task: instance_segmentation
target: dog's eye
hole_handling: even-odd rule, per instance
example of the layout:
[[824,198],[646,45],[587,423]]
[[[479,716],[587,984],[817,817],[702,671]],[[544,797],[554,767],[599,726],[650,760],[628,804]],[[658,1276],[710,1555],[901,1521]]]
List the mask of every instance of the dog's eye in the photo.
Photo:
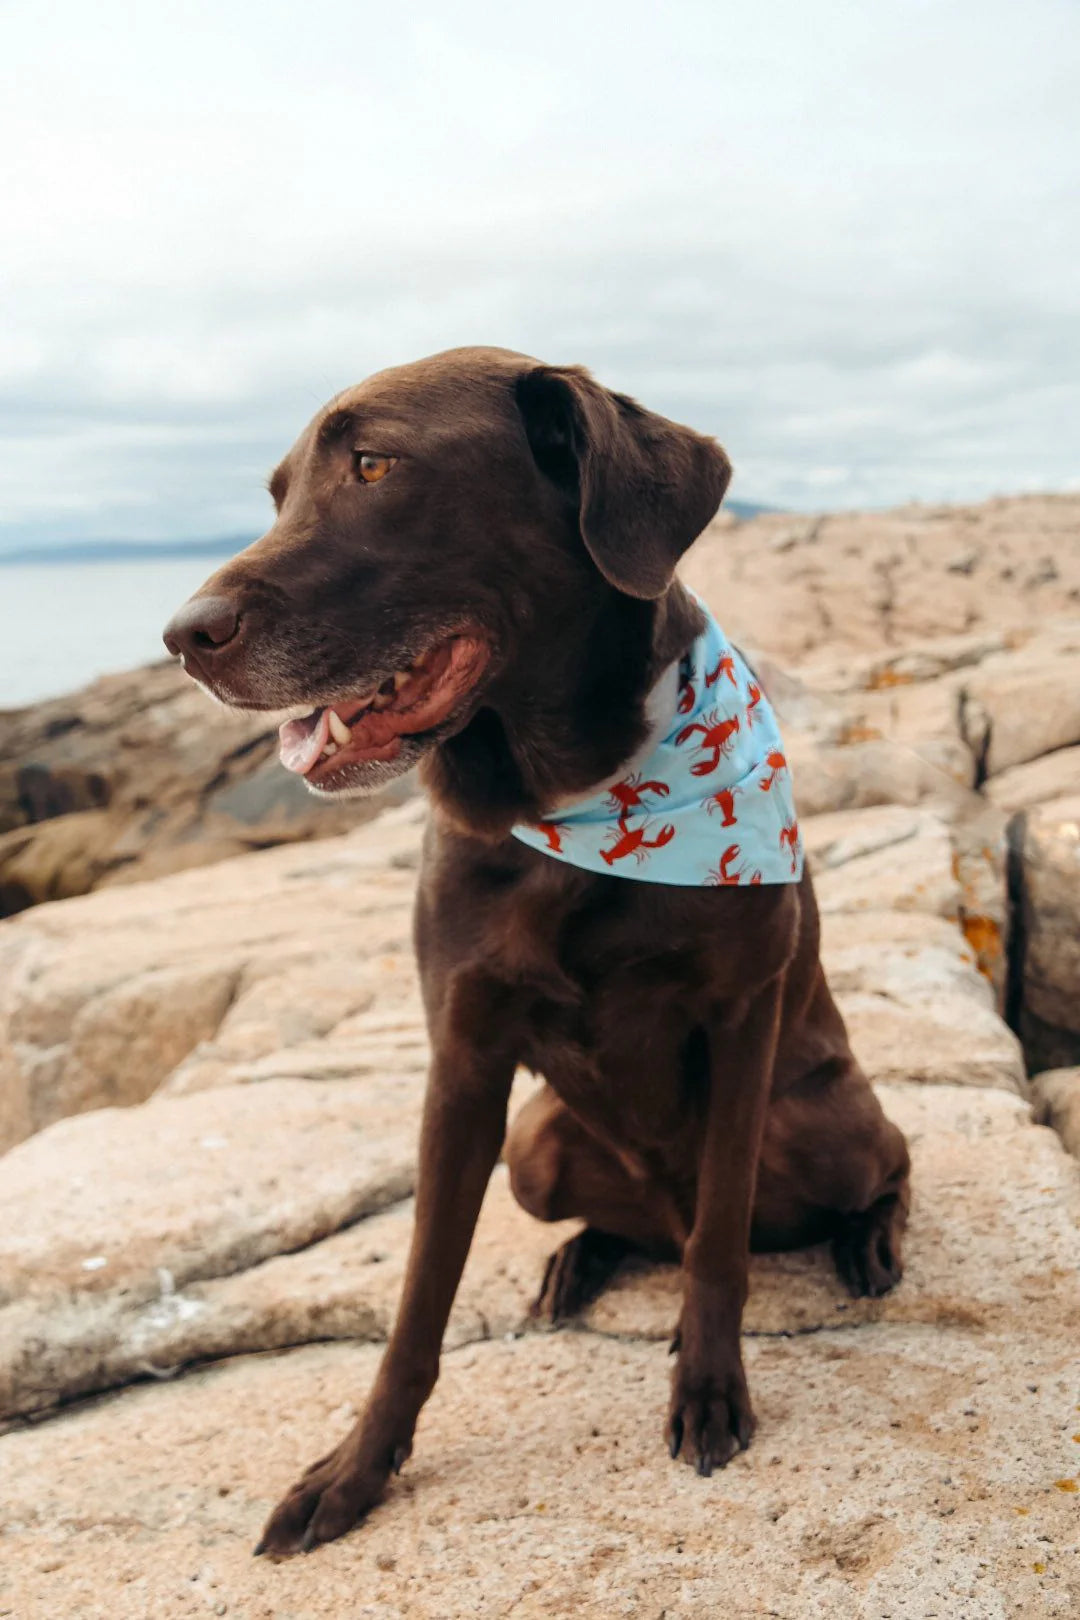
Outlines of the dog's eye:
[[368,453],[357,453],[355,460],[356,469],[360,479],[371,484],[380,480],[392,469],[398,458]]

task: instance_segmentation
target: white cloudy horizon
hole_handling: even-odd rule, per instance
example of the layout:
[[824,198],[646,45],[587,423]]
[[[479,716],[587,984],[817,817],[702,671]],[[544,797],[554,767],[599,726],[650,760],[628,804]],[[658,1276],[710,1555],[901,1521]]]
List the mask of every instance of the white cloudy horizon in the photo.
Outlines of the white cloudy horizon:
[[730,3],[556,0],[534,13],[468,0],[452,13],[423,0],[396,17],[364,1],[186,3],[154,8],[56,3],[0,6],[0,207],[5,239],[0,265],[0,548],[88,538],[155,539],[257,533],[268,521],[264,476],[322,400],[371,371],[458,343],[488,342],[590,366],[601,380],[721,438],[736,464],[735,497],[790,508],[873,506],[1080,487],[1080,112],[1080,12],[1071,1],[913,0]]

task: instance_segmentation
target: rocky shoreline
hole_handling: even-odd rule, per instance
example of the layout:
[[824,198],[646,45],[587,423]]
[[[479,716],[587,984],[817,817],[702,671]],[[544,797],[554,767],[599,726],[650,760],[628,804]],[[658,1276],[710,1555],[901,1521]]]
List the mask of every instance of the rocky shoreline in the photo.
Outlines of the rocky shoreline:
[[279,766],[274,718],[213,709],[176,665],[164,662],[128,673],[103,677],[81,690],[22,710],[0,711],[0,918],[46,902],[122,883],[138,882],[277,844],[328,836],[364,822],[394,798],[339,807],[320,805]]
[[[408,933],[424,805],[414,798],[343,829],[311,800],[281,808],[266,728],[210,708],[163,667],[0,721],[0,891],[21,914],[0,925],[0,1272],[0,1454],[18,1489],[0,1574],[0,1613],[95,1616],[604,1615],[843,1617],[1070,1615],[1079,1608],[1080,1393],[1076,1381],[1080,1151],[1080,497],[1033,497],[966,508],[717,523],[697,546],[686,575],[755,658],[780,709],[823,915],[825,961],[859,1055],[913,1144],[914,1200],[906,1281],[884,1301],[851,1303],[818,1251],[756,1260],[746,1334],[762,1430],[752,1450],[708,1486],[666,1460],[659,1434],[678,1275],[669,1267],[632,1265],[571,1333],[539,1333],[526,1312],[546,1255],[563,1234],[521,1214],[497,1172],[449,1333],[444,1379],[422,1422],[416,1458],[368,1527],[315,1557],[275,1570],[250,1562],[249,1548],[272,1497],[360,1403],[388,1328],[407,1243],[426,1045]],[[249,793],[252,819],[220,809]]]

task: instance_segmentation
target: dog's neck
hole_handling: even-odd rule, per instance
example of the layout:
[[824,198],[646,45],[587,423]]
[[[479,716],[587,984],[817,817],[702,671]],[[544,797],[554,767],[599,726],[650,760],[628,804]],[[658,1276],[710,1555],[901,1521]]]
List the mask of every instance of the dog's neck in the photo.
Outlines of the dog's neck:
[[639,752],[657,722],[656,703],[663,701],[662,676],[679,660],[705,625],[699,606],[677,582],[656,601],[634,600],[606,586],[567,623],[549,670],[542,659],[516,672],[458,735],[438,747],[422,768],[422,778],[438,810],[461,830],[490,839],[503,839],[517,821],[536,821],[559,802],[578,797],[617,774]]

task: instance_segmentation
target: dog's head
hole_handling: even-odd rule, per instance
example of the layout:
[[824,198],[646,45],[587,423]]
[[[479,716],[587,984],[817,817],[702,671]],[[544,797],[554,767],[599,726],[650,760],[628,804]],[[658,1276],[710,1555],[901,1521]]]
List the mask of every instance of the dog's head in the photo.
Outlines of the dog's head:
[[250,709],[304,708],[282,727],[282,760],[318,793],[366,792],[406,770],[435,745],[463,731],[480,712],[538,701],[546,681],[567,681],[578,650],[611,597],[652,603],[665,595],[679,558],[716,511],[731,475],[728,460],[716,443],[604,389],[580,368],[553,368],[501,349],[455,350],[375,375],[319,412],[269,480],[278,517],[267,534],[225,565],[177,612],[164,633],[167,647],[206,690],[227,704]]

